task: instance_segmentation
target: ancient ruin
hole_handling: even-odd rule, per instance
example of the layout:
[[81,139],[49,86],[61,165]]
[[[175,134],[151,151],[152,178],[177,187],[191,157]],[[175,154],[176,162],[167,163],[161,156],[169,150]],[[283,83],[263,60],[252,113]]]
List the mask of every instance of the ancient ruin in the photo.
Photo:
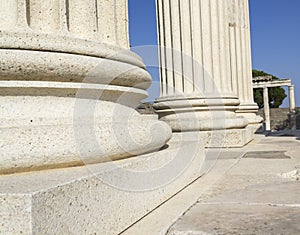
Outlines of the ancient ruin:
[[272,87],[278,87],[287,86],[289,91],[289,103],[290,107],[289,108],[291,116],[292,122],[291,126],[292,126],[291,130],[296,130],[295,101],[294,86],[291,81],[291,79],[286,79],[276,80],[272,81],[272,76],[264,76],[260,77],[257,77],[253,78],[253,88],[259,89],[258,88],[264,89],[263,90],[264,98],[264,111],[265,125],[264,129],[268,131],[271,131],[271,127],[270,122],[271,122],[270,117],[269,98],[268,93],[268,89]]
[[128,0],[76,0],[0,0],[0,192],[0,234],[120,234],[203,175],[215,164],[222,147],[243,147],[253,140],[253,134],[262,125],[262,119],[257,116],[258,106],[254,103],[251,70],[250,28],[248,1],[216,0],[174,1],[157,0],[157,18],[159,32],[161,92],[154,105],[157,115],[141,115],[135,109],[142,100],[147,97],[147,89],[151,83],[151,78],[141,58],[130,50],[128,32]]

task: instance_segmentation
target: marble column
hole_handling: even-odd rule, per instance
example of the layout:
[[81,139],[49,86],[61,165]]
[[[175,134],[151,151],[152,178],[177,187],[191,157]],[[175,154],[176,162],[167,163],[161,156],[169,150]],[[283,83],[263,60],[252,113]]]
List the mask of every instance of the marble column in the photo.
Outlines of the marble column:
[[143,119],[133,108],[143,99],[147,97],[146,89],[151,85],[151,79],[140,57],[129,51],[127,0],[53,0],[49,1],[33,0],[0,0],[0,105],[1,109],[0,118],[0,173],[9,173],[80,165],[124,158],[159,149],[170,137],[171,131],[166,124],[157,120]]
[[268,92],[268,88],[266,85],[263,89],[264,108],[265,124],[265,130],[267,131],[271,131],[270,116],[269,99]]
[[294,89],[294,85],[292,85],[288,87],[289,91],[289,101],[290,107],[289,105],[290,110],[289,117],[290,122],[290,126],[292,130],[296,130],[297,129],[297,125],[295,105],[295,98]]
[[214,131],[234,129],[243,131],[249,122],[243,117],[237,117],[235,112],[239,107],[240,102],[235,92],[231,74],[228,26],[228,6],[227,1],[219,0],[191,0],[187,1],[179,0],[169,1],[157,0],[157,12],[159,51],[161,86],[161,95],[156,101],[154,106],[160,117],[160,119],[168,123],[172,128],[174,132],[197,131],[202,131],[208,133]]
[[233,84],[234,91],[238,96],[241,102],[237,111],[238,116],[245,117],[249,122],[249,124],[255,131],[261,126],[262,118],[257,115],[258,107],[254,100],[253,94],[252,75],[251,50],[250,28],[249,11],[249,4],[248,0],[227,0],[228,4],[229,18],[229,30],[230,52],[230,59],[231,73]]
[[290,112],[293,113],[295,112],[295,98],[294,89],[294,85],[292,85],[288,87],[289,89],[289,100],[290,108]]

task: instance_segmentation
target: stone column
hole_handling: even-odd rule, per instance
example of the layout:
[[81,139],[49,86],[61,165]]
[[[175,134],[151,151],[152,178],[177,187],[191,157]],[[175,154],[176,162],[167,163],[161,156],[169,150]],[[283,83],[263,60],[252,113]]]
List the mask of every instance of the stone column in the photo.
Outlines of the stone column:
[[258,107],[254,100],[253,94],[252,75],[251,50],[250,28],[249,11],[249,5],[248,0],[227,0],[228,4],[229,14],[229,26],[230,48],[230,59],[231,73],[233,84],[234,91],[238,96],[241,102],[237,111],[238,116],[244,117],[249,121],[249,125],[254,129],[254,132],[261,126],[262,118],[257,115]]
[[[156,100],[155,107],[161,119],[169,124],[172,128],[173,132],[196,131],[202,131],[208,134],[213,130],[216,131],[233,129],[242,131],[247,126],[248,122],[244,117],[237,117],[235,112],[239,107],[240,102],[234,89],[231,73],[228,26],[228,8],[227,1],[219,0],[192,0],[188,1],[180,0],[169,1],[157,0],[157,8],[159,43],[160,47],[159,54],[160,54],[161,97]],[[239,134],[235,137],[238,138]]]
[[266,131],[270,131],[271,130],[270,119],[270,114],[269,101],[268,92],[268,88],[267,86],[263,88],[263,92],[264,104],[264,108],[265,124],[265,129]]
[[171,135],[169,127],[163,122],[142,118],[133,108],[148,95],[146,91],[152,81],[141,59],[135,54],[129,51],[128,31],[127,0],[53,0],[49,1],[33,0],[0,0],[0,105],[1,109],[0,118],[0,173],[10,173],[95,163],[127,157],[155,150],[163,146]]
[[295,112],[295,98],[294,89],[294,85],[290,85],[292,86],[289,86],[289,100],[290,108],[290,112],[293,113]]
[[297,125],[295,105],[295,98],[294,89],[294,85],[292,85],[288,87],[289,89],[289,97],[290,111],[289,118],[290,122],[290,126],[292,130],[296,130],[297,129]]

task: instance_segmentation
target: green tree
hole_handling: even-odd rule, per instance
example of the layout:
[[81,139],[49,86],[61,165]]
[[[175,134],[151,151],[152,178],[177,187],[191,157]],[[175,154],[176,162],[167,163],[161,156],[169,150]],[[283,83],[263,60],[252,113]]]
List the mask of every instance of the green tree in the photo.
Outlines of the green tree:
[[[284,89],[280,87],[272,87],[274,88],[269,88],[269,93],[268,91],[269,99],[269,104],[270,108],[279,108],[279,107],[283,102],[283,101],[287,96]],[[258,104],[259,108],[263,108],[264,107],[263,98],[263,89],[254,89],[254,99],[257,104]],[[272,76],[272,80],[279,80],[279,78],[273,75],[266,73],[263,71],[254,70],[252,71],[252,75],[253,77],[264,76]]]

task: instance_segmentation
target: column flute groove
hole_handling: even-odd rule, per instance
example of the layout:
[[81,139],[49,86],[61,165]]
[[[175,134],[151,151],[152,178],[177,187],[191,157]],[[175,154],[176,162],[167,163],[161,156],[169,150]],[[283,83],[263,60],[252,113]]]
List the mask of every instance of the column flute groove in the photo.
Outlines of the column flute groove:
[[204,1],[200,1],[203,15],[202,16],[202,35],[207,35],[206,37],[202,37],[203,49],[203,60],[204,78],[204,82],[205,86],[204,93],[212,93],[213,89],[213,83],[211,79],[213,76],[213,61],[212,51],[211,28],[211,16],[210,1],[208,0],[202,0]]
[[165,1],[169,3],[165,5],[164,6],[164,14],[167,12],[165,20],[165,24],[166,28],[164,29],[169,33],[164,34],[166,35],[166,42],[165,46],[166,50],[166,70],[167,74],[166,76],[168,80],[168,95],[171,95],[175,93],[176,87],[176,82],[174,74],[174,59],[173,48],[174,46],[172,36],[173,29],[172,24],[173,20],[172,18],[172,14],[170,11],[166,11],[167,8],[168,10],[171,6],[171,0],[168,1]]
[[[200,36],[203,34],[203,19],[202,21],[203,14],[201,5],[201,1],[199,4],[199,17],[196,12],[196,17],[198,16],[199,18],[200,25],[198,25],[199,28],[201,29],[199,35],[198,35],[200,39],[199,41],[201,46],[201,51],[199,51],[199,52],[201,56],[200,66],[201,66],[202,77],[201,78],[202,86],[201,85],[198,87],[202,87],[202,88],[201,93],[203,94],[206,88],[205,79],[205,73],[203,65],[204,65],[204,48],[203,37]],[[195,44],[197,44],[196,41],[195,39]],[[197,27],[197,26],[196,24],[195,27]],[[196,2],[198,1],[196,0],[195,0]]]
[[18,28],[26,30],[30,29],[29,26],[29,0],[17,0],[18,15],[17,20],[17,28]]
[[172,74],[174,82],[174,93],[184,92],[183,91],[183,74],[182,49],[182,38],[181,17],[181,13],[180,4],[179,0],[170,0],[171,28],[170,34],[171,38],[171,44],[167,45],[167,49],[172,51],[172,67],[173,69]]
[[161,15],[162,9],[162,4],[163,4],[161,0],[160,0],[156,2],[157,20],[157,29],[158,41],[158,45],[160,45],[158,48],[159,64],[160,84],[160,88],[161,96],[165,96],[167,93],[167,83],[165,73],[164,74],[165,68],[165,48],[164,35],[162,34],[163,26],[163,22],[164,22],[162,18],[163,16]]
[[[190,30],[191,48],[191,58],[194,58],[194,46],[193,33],[192,29],[193,31],[192,24],[192,6],[191,1],[193,0],[190,0],[189,3],[189,9],[190,15],[189,22],[190,26],[189,30]],[[192,72],[191,70],[192,75],[191,79],[192,87],[191,87],[193,92],[195,92],[195,71],[194,64],[195,66],[193,59],[191,60]]]
[[209,1],[208,4],[209,15],[209,19],[210,25],[208,25],[209,29],[209,33],[210,37],[209,38],[209,42],[207,42],[211,45],[210,50],[211,55],[209,59],[211,64],[211,78],[207,78],[206,82],[207,81],[209,81],[209,85],[207,91],[209,93],[213,93],[215,90],[214,83],[212,79],[210,79],[215,77],[214,64],[214,56],[213,39],[213,27],[214,27],[212,19],[212,13],[213,15],[212,8],[212,1]]
[[68,7],[68,0],[61,0],[59,1],[60,7],[60,32],[63,34],[68,34],[69,32],[69,18],[67,9]]
[[191,8],[190,12],[192,13],[191,16],[191,36],[192,44],[193,72],[193,76],[194,92],[203,93],[203,90],[205,86],[204,80],[203,61],[203,44],[201,36],[202,32],[201,10],[201,8],[200,1],[196,0],[191,0]]
[[181,41],[182,49],[181,47],[182,53],[182,64],[183,72],[182,76],[183,84],[183,92],[185,93],[189,92],[189,93],[193,92],[193,61],[192,48],[191,27],[191,21],[190,0],[186,2],[180,1],[180,5],[181,15],[180,19],[181,25]]

